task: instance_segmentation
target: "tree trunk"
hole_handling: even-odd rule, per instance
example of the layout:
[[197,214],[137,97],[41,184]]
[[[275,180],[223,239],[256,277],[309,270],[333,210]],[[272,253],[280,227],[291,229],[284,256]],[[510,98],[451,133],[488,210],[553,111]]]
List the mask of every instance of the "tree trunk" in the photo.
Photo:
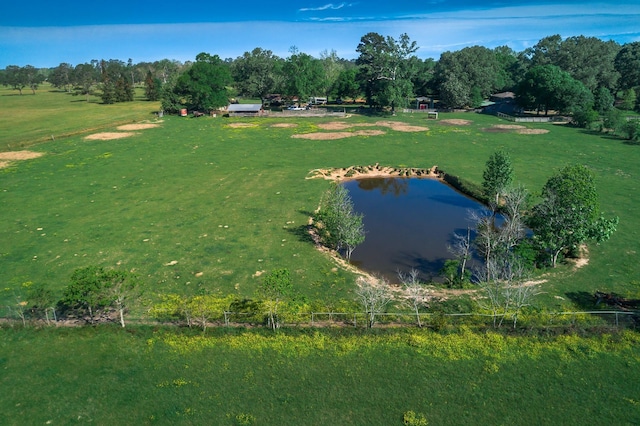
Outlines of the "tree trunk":
[[422,328],[421,320],[419,315],[419,311],[416,305],[415,309],[417,321],[419,328]]
[[124,313],[124,309],[125,308],[121,307],[119,309],[120,318],[120,322],[122,327],[125,328]]

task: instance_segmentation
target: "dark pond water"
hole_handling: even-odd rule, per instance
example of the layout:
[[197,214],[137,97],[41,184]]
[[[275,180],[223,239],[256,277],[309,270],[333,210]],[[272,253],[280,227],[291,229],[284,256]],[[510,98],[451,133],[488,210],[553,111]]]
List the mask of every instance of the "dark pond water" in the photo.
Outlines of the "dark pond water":
[[363,220],[366,232],[365,242],[356,248],[352,255],[352,263],[365,271],[374,272],[384,276],[392,282],[397,282],[398,270],[408,273],[413,267],[418,270],[423,280],[435,278],[447,259],[453,258],[446,248],[452,244],[454,231],[466,236],[467,227],[475,228],[470,216],[470,212],[487,210],[482,204],[461,194],[449,186],[435,179],[401,178],[367,178],[344,183],[350,194],[357,212],[364,214]]

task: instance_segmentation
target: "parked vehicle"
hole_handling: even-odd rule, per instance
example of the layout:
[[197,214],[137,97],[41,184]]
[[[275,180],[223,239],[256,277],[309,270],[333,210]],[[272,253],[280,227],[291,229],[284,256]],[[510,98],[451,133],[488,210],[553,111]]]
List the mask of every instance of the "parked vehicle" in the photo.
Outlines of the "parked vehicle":
[[305,110],[303,109],[305,108],[294,105],[291,105],[287,107],[287,110],[291,110],[296,111]]
[[327,98],[325,97],[310,97],[309,100],[309,104],[314,105],[323,105],[327,104]]

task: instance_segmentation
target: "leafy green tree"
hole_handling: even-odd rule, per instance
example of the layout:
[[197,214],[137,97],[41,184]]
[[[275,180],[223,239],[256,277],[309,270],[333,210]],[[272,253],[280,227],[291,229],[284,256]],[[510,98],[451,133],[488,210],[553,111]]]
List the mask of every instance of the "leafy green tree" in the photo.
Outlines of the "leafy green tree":
[[522,107],[535,109],[539,112],[544,111],[546,116],[551,108],[561,113],[570,113],[578,109],[590,108],[593,104],[593,97],[583,84],[574,79],[570,75],[554,65],[542,65],[530,68],[516,90],[517,101]]
[[614,60],[614,66],[616,70],[620,75],[619,88],[623,90],[640,86],[640,41],[624,44],[617,54]]
[[621,134],[623,128],[626,122],[626,120],[622,112],[618,108],[613,108],[605,113],[603,117],[603,126],[604,130],[608,132],[612,132],[615,134]]
[[53,68],[48,78],[49,83],[51,83],[54,87],[70,92],[72,87],[72,75],[74,68],[71,64],[67,63],[60,63],[57,67]]
[[125,327],[124,314],[129,304],[139,296],[137,292],[138,284],[137,277],[127,271],[109,270],[95,265],[76,269],[72,274],[70,284],[65,288],[61,302],[64,308],[88,312],[91,324],[95,319],[95,315],[102,310],[109,308],[115,308],[118,312],[121,325]]
[[414,71],[412,78],[413,91],[416,95],[423,96],[430,95],[435,93],[434,82],[434,71],[436,64],[435,60],[431,58],[424,59],[424,61],[414,56],[413,56],[408,59],[412,62],[411,66]]
[[521,79],[526,71],[521,60],[520,59],[519,54],[509,47],[507,46],[497,46],[493,51],[498,64],[499,74],[496,79],[496,90],[512,90]]
[[212,56],[207,53],[201,53],[196,56],[196,61],[188,71],[181,75],[178,79],[174,89],[174,93],[183,98],[188,108],[197,110],[208,111],[228,105],[228,98],[227,87],[232,81],[228,65],[223,62],[217,55]]
[[475,93],[475,98],[485,98],[498,89],[503,89],[506,84],[506,74],[495,52],[482,46],[471,46],[455,52],[443,52],[434,70],[436,83],[441,99],[448,100],[447,106],[454,108],[472,105],[472,93]]
[[594,110],[598,113],[602,115],[614,108],[615,99],[611,91],[605,87],[600,86],[594,94]]
[[530,60],[531,66],[550,65],[555,65],[557,64],[562,42],[562,37],[558,34],[548,36],[540,40],[536,45],[531,48],[527,49],[526,54]]
[[513,167],[509,155],[504,151],[496,151],[491,155],[486,164],[483,174],[483,180],[482,185],[485,191],[485,194],[491,199],[495,199],[496,208],[499,204],[499,199],[509,186],[513,180]]
[[362,214],[355,213],[353,203],[346,188],[338,184],[334,184],[332,188],[326,192],[321,202],[321,206],[316,216],[316,226],[323,244],[338,251],[344,250],[346,259],[350,260],[353,250],[364,241],[365,235],[362,218]]
[[306,102],[309,97],[322,91],[323,77],[323,72],[322,63],[318,60],[307,54],[298,52],[297,48],[293,47],[291,49],[292,54],[285,60],[283,70],[286,77],[285,88],[285,92],[289,97],[298,99],[298,103]]
[[600,86],[612,90],[616,88],[621,74],[615,69],[614,64],[616,56],[620,50],[620,45],[614,41],[604,41],[595,37],[576,36],[568,38],[561,42],[555,56],[553,64],[570,74],[572,78],[581,82],[593,95]]
[[159,78],[154,77],[151,71],[149,70],[146,75],[145,80],[145,97],[150,101],[155,101],[159,100],[162,92],[162,83]]
[[30,88],[33,94],[35,94],[38,87],[45,79],[44,74],[40,73],[38,69],[30,65],[26,65],[26,66],[22,68],[21,72],[23,76],[26,86]]
[[593,109],[590,108],[585,110],[576,110],[573,114],[573,123],[577,126],[583,128],[591,128],[595,122],[596,122],[600,119],[600,115]]
[[22,90],[27,86],[27,81],[25,75],[22,68],[16,65],[8,65],[2,74],[2,80],[0,83],[7,87],[9,87],[14,90],[18,90],[21,96],[23,94]]
[[97,62],[77,64],[72,73],[73,95],[76,96],[81,95],[86,97],[88,103],[90,95],[94,94],[94,90],[99,80],[100,75],[97,66]]
[[273,270],[266,275],[258,289],[258,295],[263,301],[267,310],[268,320],[268,325],[274,330],[279,329],[278,309],[284,299],[290,296],[293,288],[289,270],[285,268]]
[[627,140],[636,142],[640,142],[640,120],[628,120],[623,127],[624,136]]
[[100,74],[100,80],[101,98],[104,104],[112,104],[118,102],[124,102],[133,101],[134,95],[132,83],[128,74],[129,69],[122,61],[111,59],[109,60],[101,60],[99,64]]
[[358,70],[356,67],[347,69],[341,71],[335,83],[334,92],[336,96],[343,99],[348,98],[355,100],[361,93],[360,85],[357,79]]
[[324,96],[329,97],[331,93],[335,92],[336,84],[339,76],[344,69],[344,66],[337,54],[335,50],[329,51],[325,49],[320,54],[320,60],[323,71],[323,77],[320,85],[321,87],[321,92]]
[[193,318],[198,320],[204,332],[206,331],[207,326],[210,321],[224,319],[225,312],[228,311],[235,298],[232,294],[225,297],[213,294],[202,294],[191,297],[187,302],[188,308],[193,316]]
[[110,280],[108,273],[104,268],[95,266],[88,266],[90,267],[79,268],[74,271],[71,277],[71,283],[65,288],[61,302],[65,307],[88,312],[91,324],[94,322],[94,317],[97,311],[109,305],[110,301],[107,291],[107,285]]
[[622,110],[633,110],[636,104],[637,98],[636,90],[633,87],[628,89],[624,90],[621,98],[621,102],[619,106]]
[[371,32],[363,36],[356,50],[360,54],[356,62],[359,67],[359,77],[363,82],[365,95],[368,104],[383,107],[390,106],[393,112],[396,106],[404,106],[413,92],[412,80],[414,71],[410,58],[418,49],[417,43],[411,40],[407,34],[402,34],[397,41],[391,36],[384,37],[379,34]]
[[231,67],[232,76],[239,94],[243,96],[260,97],[263,101],[269,93],[273,93],[281,79],[281,59],[275,55],[269,50],[264,50],[260,48],[255,48],[250,52],[246,52],[241,56],[235,59]]
[[606,219],[600,215],[593,173],[583,165],[565,166],[559,173],[549,178],[542,191],[542,201],[532,209],[529,224],[534,233],[534,240],[542,250],[548,253],[552,267],[556,266],[559,256],[563,253],[577,250],[578,246],[589,240],[603,241],[609,238],[614,231],[618,222],[618,218]]
[[471,101],[471,94],[469,89],[454,73],[446,76],[444,81],[439,85],[440,101],[445,105],[451,108],[461,108],[470,105]]

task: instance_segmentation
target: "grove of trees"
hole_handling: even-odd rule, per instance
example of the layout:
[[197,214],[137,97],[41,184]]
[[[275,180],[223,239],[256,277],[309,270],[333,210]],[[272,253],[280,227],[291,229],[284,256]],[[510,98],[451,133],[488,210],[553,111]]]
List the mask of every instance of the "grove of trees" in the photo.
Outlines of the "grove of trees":
[[[145,99],[162,101],[163,109],[170,112],[183,108],[207,110],[223,106],[232,98],[243,97],[266,99],[269,94],[277,94],[290,101],[304,102],[310,95],[354,100],[363,99],[370,107],[395,109],[409,105],[417,95],[438,99],[440,108],[476,108],[492,94],[503,91],[513,91],[520,106],[541,113],[575,114],[577,124],[586,126],[601,118],[615,105],[624,110],[640,110],[637,94],[640,86],[640,41],[622,45],[594,37],[576,36],[563,39],[559,34],[545,37],[532,47],[518,53],[505,45],[491,49],[481,46],[470,46],[457,51],[444,51],[438,60],[418,58],[418,45],[405,33],[396,38],[372,32],[363,35],[355,50],[358,58],[350,60],[341,58],[332,50],[324,50],[315,57],[292,46],[288,57],[281,58],[260,46],[235,58],[223,59],[214,54],[200,53],[193,62],[183,63],[166,59],[150,63],[105,59],[74,65],[65,62],[51,69],[37,69],[30,65],[11,65],[0,71],[0,83],[21,93],[26,88],[34,94],[44,80],[64,92],[85,96],[98,95],[104,103],[125,102],[133,99],[133,87],[144,86]],[[629,131],[619,126],[613,130],[628,137]]]

